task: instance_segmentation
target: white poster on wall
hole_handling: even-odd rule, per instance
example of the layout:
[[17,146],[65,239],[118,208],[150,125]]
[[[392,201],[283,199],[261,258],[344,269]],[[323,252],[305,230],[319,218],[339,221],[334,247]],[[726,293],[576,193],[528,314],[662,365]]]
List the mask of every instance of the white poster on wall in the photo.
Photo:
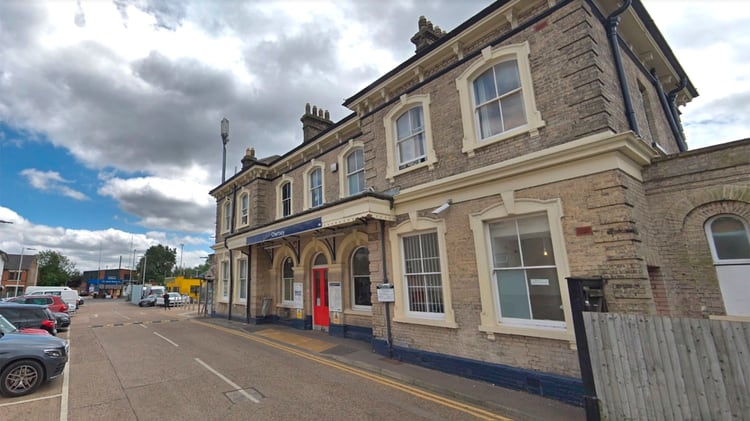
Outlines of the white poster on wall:
[[293,289],[294,307],[299,309],[303,308],[303,283],[299,282],[295,282],[293,285]]
[[329,282],[329,310],[335,312],[342,312],[342,301],[341,282]]

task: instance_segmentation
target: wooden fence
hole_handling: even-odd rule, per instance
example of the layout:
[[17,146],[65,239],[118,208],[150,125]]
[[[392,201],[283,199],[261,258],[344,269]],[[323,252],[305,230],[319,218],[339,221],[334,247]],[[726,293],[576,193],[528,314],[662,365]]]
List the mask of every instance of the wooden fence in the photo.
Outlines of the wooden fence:
[[611,420],[750,420],[750,323],[719,320],[672,318],[604,313],[583,312],[583,316],[590,354],[596,393],[599,400],[601,418]]

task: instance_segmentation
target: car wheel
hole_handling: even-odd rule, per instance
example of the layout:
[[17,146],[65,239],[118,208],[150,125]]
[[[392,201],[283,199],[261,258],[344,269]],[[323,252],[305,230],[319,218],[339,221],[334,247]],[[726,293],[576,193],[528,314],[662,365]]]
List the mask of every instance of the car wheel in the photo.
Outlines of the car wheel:
[[4,395],[10,397],[15,397],[25,395],[33,392],[39,387],[43,380],[43,370],[40,364],[32,360],[21,360],[12,363],[5,368],[0,375],[0,392]]
[[140,302],[138,303],[139,307],[144,307],[144,303]]

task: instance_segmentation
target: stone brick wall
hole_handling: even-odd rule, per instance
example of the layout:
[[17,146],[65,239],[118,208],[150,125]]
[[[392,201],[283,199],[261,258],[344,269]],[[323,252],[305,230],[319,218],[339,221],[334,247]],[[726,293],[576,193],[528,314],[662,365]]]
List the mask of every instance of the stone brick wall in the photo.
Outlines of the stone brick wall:
[[653,234],[649,249],[654,250],[658,259],[654,264],[662,270],[666,299],[670,315],[685,317],[702,317],[725,314],[717,277],[704,227],[706,221],[712,217],[724,213],[737,215],[750,222],[750,139],[739,141],[693,151],[657,160],[644,171],[645,189],[650,215],[650,230]]

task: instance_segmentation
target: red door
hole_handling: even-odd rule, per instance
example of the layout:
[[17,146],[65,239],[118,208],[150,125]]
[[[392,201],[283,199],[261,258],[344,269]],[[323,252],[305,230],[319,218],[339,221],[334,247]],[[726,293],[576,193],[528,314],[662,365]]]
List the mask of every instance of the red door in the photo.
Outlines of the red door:
[[329,323],[328,288],[327,276],[328,268],[317,268],[313,270],[313,325],[328,327]]

